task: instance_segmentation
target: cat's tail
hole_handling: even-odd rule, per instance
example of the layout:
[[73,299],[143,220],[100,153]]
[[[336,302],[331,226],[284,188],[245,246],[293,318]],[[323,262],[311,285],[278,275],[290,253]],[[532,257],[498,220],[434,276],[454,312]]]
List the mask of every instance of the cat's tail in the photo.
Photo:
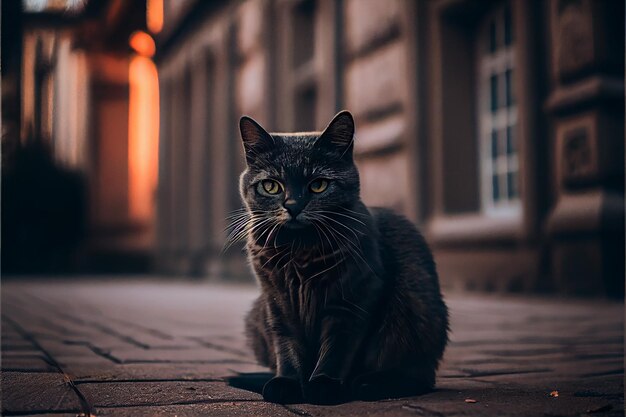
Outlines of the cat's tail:
[[261,394],[262,394],[264,385],[272,378],[274,377],[274,374],[269,372],[252,372],[250,373],[238,373],[234,376],[227,377],[226,380],[229,385],[233,387],[243,389]]

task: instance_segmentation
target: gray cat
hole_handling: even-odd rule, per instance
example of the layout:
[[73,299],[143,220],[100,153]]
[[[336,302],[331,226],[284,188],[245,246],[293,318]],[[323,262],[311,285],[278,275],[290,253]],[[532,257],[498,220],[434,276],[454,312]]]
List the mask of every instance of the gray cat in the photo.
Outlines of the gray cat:
[[386,209],[367,208],[360,199],[358,170],[353,161],[354,120],[348,111],[339,112],[322,133],[269,134],[250,117],[241,117],[240,125],[247,165],[240,179],[240,190],[246,209],[236,221],[234,235],[246,236],[248,256],[261,287],[261,294],[246,318],[247,336],[258,361],[275,372],[275,376],[265,383],[262,392],[265,400],[278,403],[310,402],[320,404],[333,404],[353,399],[369,400],[416,395],[431,390],[435,382],[435,373],[448,339],[448,312],[441,295],[434,261],[424,238],[408,220]]

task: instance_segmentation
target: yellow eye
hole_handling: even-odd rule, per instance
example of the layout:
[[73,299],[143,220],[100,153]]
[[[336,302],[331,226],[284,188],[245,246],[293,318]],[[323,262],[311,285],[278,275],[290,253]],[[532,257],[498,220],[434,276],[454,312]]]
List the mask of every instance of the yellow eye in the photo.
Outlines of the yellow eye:
[[311,183],[309,187],[310,189],[313,193],[320,193],[324,192],[327,188],[329,183],[328,180],[322,179],[317,179]]
[[266,193],[271,195],[275,195],[280,193],[282,189],[281,185],[276,181],[272,180],[264,180],[259,183],[259,188]]

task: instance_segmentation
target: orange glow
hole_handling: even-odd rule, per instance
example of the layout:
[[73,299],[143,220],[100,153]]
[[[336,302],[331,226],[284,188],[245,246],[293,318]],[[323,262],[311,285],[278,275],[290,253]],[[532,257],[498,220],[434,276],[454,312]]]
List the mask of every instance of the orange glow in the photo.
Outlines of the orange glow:
[[147,14],[146,18],[147,22],[147,26],[150,31],[155,34],[159,33],[162,29],[163,25],[163,0],[148,0],[147,5]]
[[140,55],[147,57],[152,57],[154,54],[156,49],[154,41],[151,36],[144,32],[140,31],[135,31],[131,36],[129,42],[130,46]]
[[131,59],[129,70],[130,93],[129,102],[129,147],[128,151],[129,165],[129,192],[130,214],[133,219],[144,222],[150,222],[154,219],[155,207],[155,196],[158,178],[159,93],[158,78],[156,67],[152,60],[143,56],[136,56]]

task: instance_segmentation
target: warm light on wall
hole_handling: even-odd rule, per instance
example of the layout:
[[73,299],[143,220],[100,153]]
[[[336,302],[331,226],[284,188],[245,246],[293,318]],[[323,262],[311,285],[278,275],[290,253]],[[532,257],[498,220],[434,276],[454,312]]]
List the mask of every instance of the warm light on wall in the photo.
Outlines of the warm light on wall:
[[163,0],[148,0],[147,5],[147,14],[146,16],[147,26],[150,31],[155,34],[161,32],[163,25],[163,5],[164,7]]
[[148,57],[152,57],[154,55],[156,47],[155,48],[155,43],[151,36],[144,32],[140,31],[135,31],[130,37],[129,43],[132,48],[140,55]]
[[[157,68],[150,58],[146,56],[136,56],[131,59],[129,70],[130,95],[129,100],[129,147],[128,151],[129,165],[129,206],[131,218],[143,222],[153,222],[155,211],[155,195],[158,177],[159,93]],[[135,34],[131,39],[135,39]]]

